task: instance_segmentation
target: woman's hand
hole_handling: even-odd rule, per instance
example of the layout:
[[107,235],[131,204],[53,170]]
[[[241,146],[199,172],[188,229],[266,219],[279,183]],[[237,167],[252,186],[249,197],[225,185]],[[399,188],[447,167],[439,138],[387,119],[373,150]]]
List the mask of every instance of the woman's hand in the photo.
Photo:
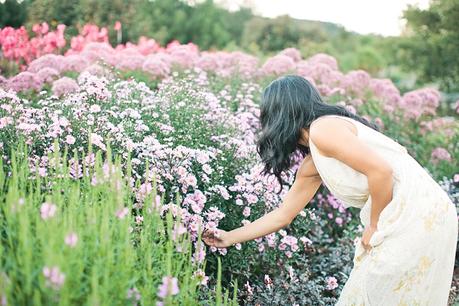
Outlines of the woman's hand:
[[219,229],[212,230],[206,229],[205,229],[202,234],[202,239],[207,245],[212,246],[219,248],[224,248],[233,245],[233,244],[229,238],[229,232]]
[[372,236],[377,229],[376,227],[372,226],[367,226],[364,231],[362,235],[361,242],[363,246],[366,250],[369,250],[371,247],[369,243],[370,240]]

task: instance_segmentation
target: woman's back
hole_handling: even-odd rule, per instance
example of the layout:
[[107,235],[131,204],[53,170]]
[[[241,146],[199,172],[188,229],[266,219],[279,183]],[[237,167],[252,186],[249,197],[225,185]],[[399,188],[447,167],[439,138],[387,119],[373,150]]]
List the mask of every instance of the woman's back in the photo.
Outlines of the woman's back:
[[[362,208],[369,197],[368,185],[366,176],[338,160],[321,154],[311,139],[309,142],[314,163],[321,176],[324,183],[339,199],[343,201],[345,206],[352,206]],[[399,182],[403,174],[403,169],[402,164],[407,162],[408,159],[412,158],[407,152],[406,148],[385,135],[369,127],[358,121],[351,118],[337,115],[327,115],[315,120],[312,124],[324,117],[335,117],[344,119],[353,123],[357,130],[357,137],[383,157],[392,167],[394,171],[394,179]]]
[[[342,118],[351,122],[356,126],[359,139],[383,157],[393,167],[393,192],[392,199],[380,213],[376,230],[372,236],[369,243],[372,247],[368,253],[361,244],[357,243],[354,258],[354,267],[336,305],[362,304],[367,305],[396,305],[400,303],[430,305],[446,305],[452,278],[458,232],[457,214],[455,206],[447,194],[418,162],[407,152],[406,148],[379,132],[352,118],[336,115],[326,115]],[[324,183],[333,195],[346,205],[360,208],[360,219],[364,226],[369,226],[372,203],[366,175],[355,170],[337,159],[322,155],[309,137],[309,142],[313,161]]]

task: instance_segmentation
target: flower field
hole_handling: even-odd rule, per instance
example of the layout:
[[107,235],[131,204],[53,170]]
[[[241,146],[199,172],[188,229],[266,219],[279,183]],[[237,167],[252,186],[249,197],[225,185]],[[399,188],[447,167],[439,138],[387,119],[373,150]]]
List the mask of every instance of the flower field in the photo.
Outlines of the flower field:
[[[375,78],[363,70],[342,72],[335,58],[321,53],[305,59],[295,48],[288,48],[270,57],[260,58],[238,51],[205,51],[192,44],[171,43],[162,47],[152,39],[143,37],[138,42],[112,46],[108,43],[107,29],[87,24],[77,36],[66,38],[64,24],[53,31],[45,23],[34,26],[32,39],[24,29],[4,28],[0,30],[1,59],[0,94],[0,224],[0,304],[5,305],[81,305],[237,305],[285,305],[333,305],[352,267],[353,241],[362,232],[357,209],[345,207],[324,188],[288,227],[264,237],[228,248],[209,247],[201,242],[200,233],[205,227],[230,230],[255,220],[279,205],[289,186],[280,186],[275,178],[261,176],[262,165],[256,150],[255,142],[259,127],[259,99],[262,88],[278,76],[291,73],[302,75],[315,84],[326,101],[342,105],[379,125],[384,133],[404,145],[444,188],[459,208],[459,101],[447,104],[436,88],[423,88],[401,93],[391,80]],[[284,179],[291,183],[301,159],[294,155],[296,163]],[[455,275],[450,298],[454,300],[459,290],[459,275]]]

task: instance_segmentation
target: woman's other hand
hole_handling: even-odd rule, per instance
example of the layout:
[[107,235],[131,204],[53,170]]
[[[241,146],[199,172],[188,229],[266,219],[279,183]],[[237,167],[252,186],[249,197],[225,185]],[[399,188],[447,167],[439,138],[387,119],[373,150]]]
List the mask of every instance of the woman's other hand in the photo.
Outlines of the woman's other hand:
[[370,240],[372,236],[377,229],[376,227],[371,226],[367,226],[364,231],[362,235],[361,242],[363,246],[366,250],[368,250],[372,247],[371,246],[369,243]]

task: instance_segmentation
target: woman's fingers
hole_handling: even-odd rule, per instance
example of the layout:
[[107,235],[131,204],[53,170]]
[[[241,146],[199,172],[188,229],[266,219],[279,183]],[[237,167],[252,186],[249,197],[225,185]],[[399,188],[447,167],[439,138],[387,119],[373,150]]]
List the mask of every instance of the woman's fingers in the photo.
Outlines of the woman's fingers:
[[361,242],[365,250],[370,250],[371,249],[371,245],[367,244],[362,241],[363,242]]
[[207,244],[211,246],[217,246],[219,242],[221,242],[220,234],[218,230],[204,229],[204,230],[201,234],[202,240]]

